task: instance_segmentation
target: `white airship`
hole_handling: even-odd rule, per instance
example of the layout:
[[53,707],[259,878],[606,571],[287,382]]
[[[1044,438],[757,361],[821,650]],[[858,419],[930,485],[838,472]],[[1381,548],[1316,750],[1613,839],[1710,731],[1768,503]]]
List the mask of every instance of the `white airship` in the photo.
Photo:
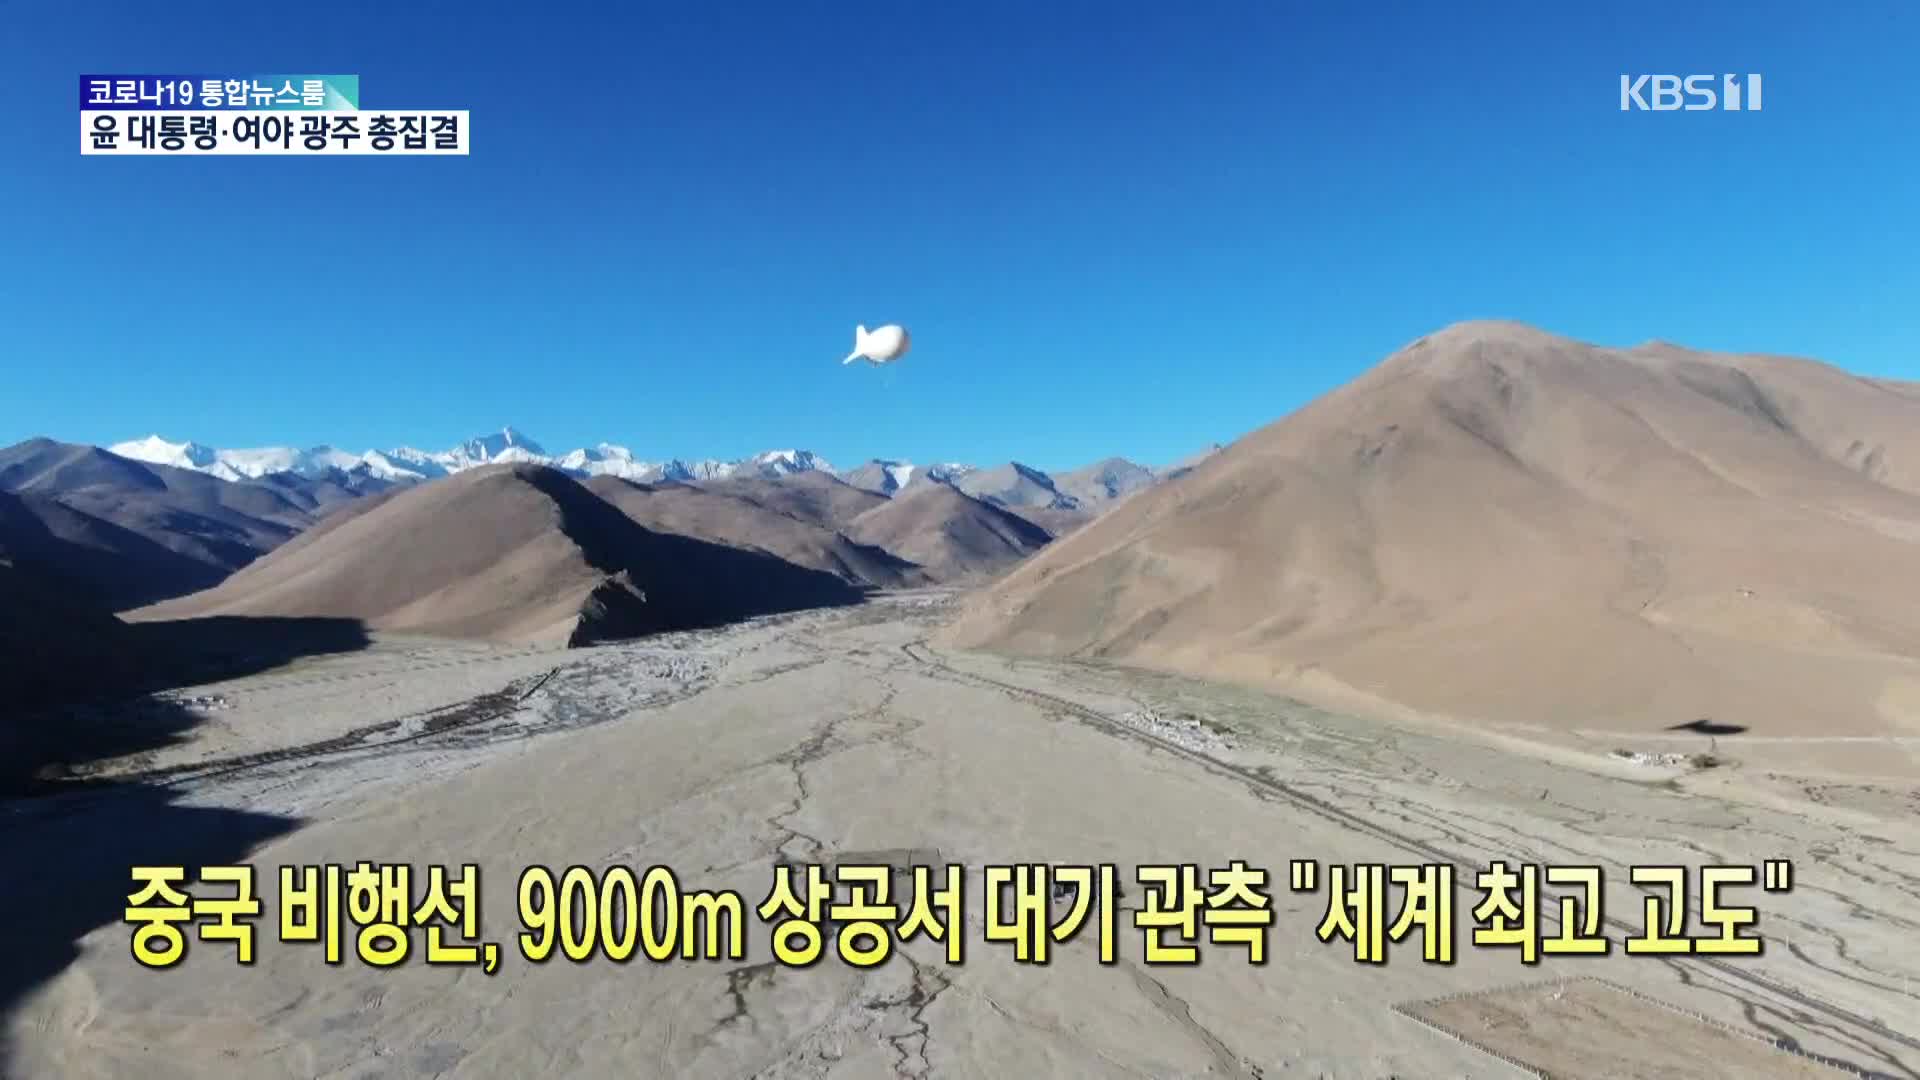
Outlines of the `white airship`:
[[870,331],[863,325],[857,326],[854,351],[843,361],[843,366],[863,358],[876,365],[888,364],[902,357],[910,349],[910,336],[904,327],[890,324]]

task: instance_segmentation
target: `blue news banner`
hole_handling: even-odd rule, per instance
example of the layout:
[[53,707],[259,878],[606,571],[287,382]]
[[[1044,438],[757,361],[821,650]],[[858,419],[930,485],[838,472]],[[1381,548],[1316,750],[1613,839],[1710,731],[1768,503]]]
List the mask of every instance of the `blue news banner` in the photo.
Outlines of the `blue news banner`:
[[465,110],[361,109],[358,75],[301,75],[83,74],[78,80],[82,154],[202,155],[207,154],[350,154],[392,156],[469,154],[469,116]]

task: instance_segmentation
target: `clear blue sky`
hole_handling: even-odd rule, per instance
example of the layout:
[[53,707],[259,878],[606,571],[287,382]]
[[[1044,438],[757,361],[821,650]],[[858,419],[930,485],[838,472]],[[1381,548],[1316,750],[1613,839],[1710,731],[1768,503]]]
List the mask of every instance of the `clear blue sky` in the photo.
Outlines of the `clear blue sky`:
[[[1819,356],[1864,373],[1920,378],[1920,272],[1917,268],[1920,15],[1911,4],[1392,4],[980,2],[630,4],[336,3],[320,7],[0,1],[0,70],[11,71],[0,162],[0,444],[35,434],[102,443],[155,432],[220,445],[438,446],[511,422],[556,450],[607,439],[646,455],[727,456],[798,445],[850,464],[872,455],[1068,467],[1112,452],[1158,462],[1269,423],[1429,330],[1462,318],[1511,317],[1602,344],[1649,340]],[[80,155],[74,79],[83,72],[358,73],[362,106],[471,109],[474,149],[468,158],[104,157]],[[1762,72],[1763,113],[1620,113],[1619,73]],[[897,371],[838,366],[856,322],[909,324],[917,345]]]

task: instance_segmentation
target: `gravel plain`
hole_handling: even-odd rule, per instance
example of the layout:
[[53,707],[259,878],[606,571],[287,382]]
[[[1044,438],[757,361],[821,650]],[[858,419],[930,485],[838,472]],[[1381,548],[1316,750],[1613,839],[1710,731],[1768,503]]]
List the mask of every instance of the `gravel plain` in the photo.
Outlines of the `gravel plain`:
[[[1660,1075],[1664,1062],[1693,1061],[1695,1076],[1919,1075],[1920,833],[1906,793],[1845,780],[1747,783],[1732,739],[1715,769],[1654,768],[1337,715],[1264,694],[1120,668],[946,651],[928,643],[949,613],[947,593],[919,592],[717,630],[560,653],[385,638],[364,651],[175,694],[205,719],[170,745],[90,766],[71,792],[0,803],[8,866],[27,868],[0,898],[0,943],[17,962],[5,988],[7,1075],[24,1077],[833,1076],[1351,1076]],[[418,963],[382,968],[277,939],[278,866],[360,862],[479,865],[479,936],[500,946],[497,970]],[[519,882],[529,866],[561,877],[575,865],[605,882],[610,868],[672,868],[681,891],[734,889],[748,909],[741,955],[722,959],[525,956]],[[961,962],[928,936],[894,941],[888,962],[860,969],[831,954],[807,968],[778,962],[759,905],[783,864],[889,864],[904,915],[914,867],[962,866]],[[232,944],[195,939],[177,967],[146,971],[130,955],[129,866],[254,864],[264,908],[252,964],[236,964]],[[1729,892],[1757,910],[1763,955],[1626,954],[1646,897],[1630,866],[1792,863],[1792,889]],[[1492,861],[1601,867],[1608,955],[1524,958],[1516,947],[1474,948],[1475,871]],[[1138,868],[1191,863],[1202,880],[1237,860],[1266,871],[1272,916],[1262,963],[1200,926],[1197,964],[1150,963],[1135,917],[1160,896]],[[1333,867],[1454,867],[1452,962],[1426,962],[1420,932],[1387,944],[1385,963],[1357,962],[1354,942],[1321,938]],[[1101,962],[1097,913],[1037,964],[987,934],[987,868],[1021,863],[1113,867],[1114,956]],[[1602,1015],[1534,1008],[1544,985],[1589,975],[1664,1007]],[[1522,1024],[1498,1038],[1462,1039],[1415,1014],[1460,994],[1491,1005],[1426,1010],[1452,1024]],[[1535,1060],[1565,1038],[1523,1024],[1578,1025],[1580,1054]],[[1055,882],[1046,918],[1065,918],[1082,893]],[[1550,888],[1537,914],[1549,936],[1563,925]],[[1295,860],[1316,866],[1313,888],[1293,888]]]

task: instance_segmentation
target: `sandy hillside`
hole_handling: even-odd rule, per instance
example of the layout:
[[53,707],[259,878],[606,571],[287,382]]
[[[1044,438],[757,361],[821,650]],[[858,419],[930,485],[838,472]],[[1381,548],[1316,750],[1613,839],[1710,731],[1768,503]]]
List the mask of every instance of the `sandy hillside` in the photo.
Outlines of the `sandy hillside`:
[[144,620],[207,615],[327,616],[360,619],[370,628],[512,642],[563,643],[697,625],[758,612],[849,601],[854,591],[838,579],[765,555],[647,530],[564,474],[541,466],[515,465],[478,469],[351,508],[211,590],[143,609],[130,616]]
[[[765,551],[794,564],[832,574],[854,584],[895,588],[929,584],[927,575],[917,567],[878,548],[855,543],[830,527],[774,508],[727,485],[711,489],[682,484],[645,485],[605,475],[585,482],[589,489],[649,529],[699,538],[732,547]],[[810,484],[801,499],[814,493]]]
[[1171,479],[1190,471],[1201,462],[1224,449],[1221,444],[1215,443],[1173,463],[1158,468],[1157,473],[1158,478],[1163,481]]
[[[231,482],[192,471],[122,458],[96,447],[35,438],[0,451],[0,489],[60,497],[80,509],[135,528],[147,520],[178,533],[204,532],[215,526],[254,546],[270,547],[309,523],[318,501],[309,484],[249,481]],[[181,520],[189,515],[201,521]]]
[[967,495],[944,483],[929,483],[906,491],[855,519],[847,531],[853,539],[882,548],[923,567],[944,582],[999,572],[1045,546],[1052,538],[1045,529],[1013,513]]
[[1039,526],[1056,539],[1084,526],[1099,516],[1106,507],[1099,505],[1068,508],[1054,507],[1022,508],[1016,515]]
[[1321,700],[1560,730],[1647,732],[1704,719],[1775,737],[1920,735],[1920,397],[1807,360],[1701,354],[1661,344],[1622,351],[1592,347],[1511,323],[1464,323],[1415,342],[1351,384],[1228,447],[1174,481],[1140,494],[1019,568],[974,603],[950,635],[954,643],[1044,654],[1081,654],[1270,685]]

